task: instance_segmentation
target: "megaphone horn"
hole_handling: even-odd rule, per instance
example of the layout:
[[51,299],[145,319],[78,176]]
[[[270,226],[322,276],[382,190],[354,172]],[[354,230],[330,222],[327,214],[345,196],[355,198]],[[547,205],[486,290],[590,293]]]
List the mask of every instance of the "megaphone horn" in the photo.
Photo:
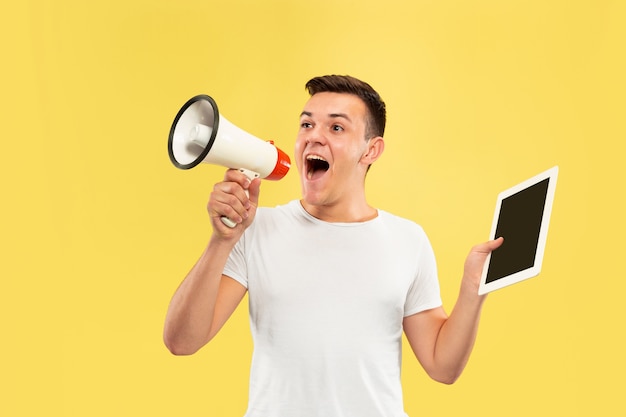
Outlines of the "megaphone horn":
[[[250,179],[258,177],[271,180],[278,180],[283,178],[289,170],[291,164],[288,155],[278,148],[270,141],[264,141],[239,128],[220,115],[215,101],[209,95],[198,95],[188,100],[179,111],[175,118],[169,133],[168,146],[168,151],[171,162],[179,169],[190,169],[201,163],[215,164],[229,168],[240,169]],[[234,227],[234,223],[226,218],[222,218],[225,224]]]

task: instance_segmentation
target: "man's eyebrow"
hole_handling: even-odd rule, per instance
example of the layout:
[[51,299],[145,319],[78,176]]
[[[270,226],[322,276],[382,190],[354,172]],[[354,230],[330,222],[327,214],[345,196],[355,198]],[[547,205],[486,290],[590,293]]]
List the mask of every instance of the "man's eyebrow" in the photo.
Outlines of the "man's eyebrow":
[[329,114],[329,117],[334,118],[342,118],[346,119],[346,120],[351,122],[351,120],[349,116],[347,114],[343,113],[333,113]]
[[[343,113],[331,113],[327,115],[331,118],[343,118],[351,122],[351,120],[349,116],[347,114]],[[311,117],[314,115],[310,112],[306,111],[302,111],[300,115],[300,117],[304,116]]]

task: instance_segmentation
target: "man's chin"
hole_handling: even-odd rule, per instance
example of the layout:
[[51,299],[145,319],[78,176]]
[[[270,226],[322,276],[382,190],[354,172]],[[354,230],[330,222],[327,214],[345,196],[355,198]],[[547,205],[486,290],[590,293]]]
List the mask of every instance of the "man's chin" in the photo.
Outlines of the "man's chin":
[[301,198],[301,202],[304,207],[320,207],[324,206],[326,201],[320,193],[308,192],[304,192]]

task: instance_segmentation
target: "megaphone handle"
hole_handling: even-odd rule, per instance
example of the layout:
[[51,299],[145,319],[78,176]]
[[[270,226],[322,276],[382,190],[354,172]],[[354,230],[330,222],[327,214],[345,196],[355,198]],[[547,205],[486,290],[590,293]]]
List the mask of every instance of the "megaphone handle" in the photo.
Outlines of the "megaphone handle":
[[[256,178],[257,178],[261,175],[260,174],[240,167],[239,171],[241,172],[251,181]],[[237,224],[226,216],[222,216],[221,219],[222,223],[231,228],[234,228]],[[246,188],[245,192],[248,197],[249,193],[247,189]]]

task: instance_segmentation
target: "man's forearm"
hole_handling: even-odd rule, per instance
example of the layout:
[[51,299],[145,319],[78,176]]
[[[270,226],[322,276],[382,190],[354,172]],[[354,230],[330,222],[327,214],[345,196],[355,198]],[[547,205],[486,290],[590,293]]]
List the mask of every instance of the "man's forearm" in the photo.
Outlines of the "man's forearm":
[[460,295],[454,308],[450,315],[443,325],[437,338],[434,360],[440,373],[439,381],[446,383],[452,383],[456,381],[464,369],[468,361],[476,339],[481,311],[484,301],[484,297],[476,297]]
[[214,245],[210,243],[192,269],[176,291],[170,303],[166,317],[164,329],[164,342],[171,352],[178,355],[185,355],[192,354],[208,342],[223,268],[231,248],[218,244]]

